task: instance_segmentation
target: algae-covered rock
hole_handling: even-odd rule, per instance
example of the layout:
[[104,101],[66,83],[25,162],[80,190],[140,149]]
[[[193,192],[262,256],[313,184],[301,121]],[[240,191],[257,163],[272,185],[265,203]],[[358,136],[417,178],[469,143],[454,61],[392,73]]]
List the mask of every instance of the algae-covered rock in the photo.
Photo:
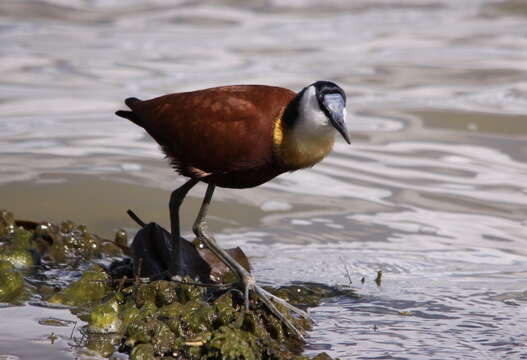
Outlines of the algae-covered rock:
[[232,293],[226,292],[214,301],[214,305],[216,308],[217,320],[220,325],[226,325],[233,321],[235,317],[236,309],[233,304]]
[[358,296],[354,290],[347,287],[345,288],[340,288],[317,283],[305,283],[301,284],[298,284],[280,287],[279,289],[267,288],[266,289],[275,295],[291,303],[296,306],[313,307],[318,306],[320,299],[340,296],[344,296],[352,298],[358,298]]
[[[89,233],[86,226],[67,221],[58,225],[25,221],[15,221],[13,215],[5,211],[0,211],[0,301],[11,301],[24,293],[24,280],[15,267],[39,269],[39,265],[52,270],[38,275],[33,287],[42,298],[50,302],[72,306],[72,311],[83,320],[88,321],[88,326],[82,330],[86,354],[93,356],[94,352],[104,357],[129,354],[130,359],[175,359],[196,360],[215,359],[250,360],[255,359],[302,360],[303,342],[295,337],[285,325],[252,293],[250,301],[250,311],[245,311],[243,294],[233,287],[227,290],[209,286],[211,282],[224,282],[230,278],[229,269],[218,259],[212,256],[208,261],[194,257],[193,267],[202,263],[210,268],[193,270],[205,284],[197,284],[193,276],[179,281],[156,280],[170,277],[164,272],[170,270],[170,249],[162,247],[172,244],[170,234],[160,227],[163,237],[157,244],[161,259],[154,256],[147,259],[136,256],[119,260],[124,271],[112,271],[112,265],[108,271],[97,265],[92,266],[76,281],[59,291],[63,271],[84,266],[87,261],[105,256],[129,254],[126,233],[120,229],[112,242]],[[302,284],[271,291],[299,306],[315,306],[322,297],[351,294],[318,284]],[[302,334],[310,328],[308,322],[292,315],[280,303],[275,306]],[[162,269],[163,273],[154,273],[150,280],[135,278],[136,274],[145,277],[144,272],[131,272],[148,265],[153,269]],[[194,245],[187,241],[186,246],[192,248],[193,256],[200,256]],[[148,241],[133,248],[143,254],[142,246],[148,246]],[[324,353],[315,359],[322,360],[329,358]],[[242,265],[249,269],[249,263],[241,259]],[[46,319],[46,325],[58,326]],[[202,256],[207,253],[208,249],[201,249]],[[143,240],[157,240],[146,236]],[[211,273],[207,279],[200,276]],[[51,281],[43,281],[48,275]]]
[[104,357],[108,357],[116,351],[116,346],[120,340],[120,336],[109,334],[103,334],[89,333],[86,338],[88,338],[84,344],[86,348]]
[[113,242],[109,241],[102,241],[102,242],[99,247],[99,252],[109,256],[117,257],[115,256],[121,256],[123,253],[122,249]]
[[11,302],[15,300],[22,294],[24,286],[24,281],[22,275],[19,274],[11,263],[6,261],[0,261],[0,302]]
[[34,265],[34,259],[32,254],[27,250],[12,248],[6,248],[0,249],[0,261],[6,261],[10,263],[18,269],[28,269]]
[[34,247],[32,240],[33,233],[27,230],[22,227],[15,227],[4,239],[8,241],[10,248],[15,249],[28,250]]
[[130,360],[155,360],[154,351],[153,346],[149,344],[140,344],[136,346],[135,346],[131,352],[130,355]]
[[80,279],[73,283],[65,289],[51,297],[48,301],[51,303],[58,303],[71,306],[81,306],[99,301],[105,297],[110,288],[109,281],[110,280],[109,276],[103,268],[98,265],[94,265],[84,272]]
[[89,318],[89,331],[93,333],[114,333],[118,331],[121,321],[119,317],[119,305],[116,299],[112,298],[104,303],[94,307],[90,313]]
[[123,247],[127,247],[128,245],[128,239],[126,231],[122,229],[119,229],[116,233],[114,239],[114,241],[118,246]]
[[178,296],[177,285],[175,282],[169,281],[160,280],[153,283],[154,290],[156,295],[156,304],[161,307],[162,306],[172,304],[178,300]]
[[121,310],[119,314],[121,321],[121,325],[123,329],[126,329],[130,323],[140,316],[142,316],[142,315],[139,309],[133,303],[129,301],[124,304],[121,308]]
[[312,360],[332,360],[332,359],[327,353],[323,352],[324,353],[321,353],[315,356]]
[[[76,224],[69,220],[60,224],[60,226],[47,222],[38,223],[30,221],[15,220],[13,214],[4,210],[0,210],[0,243],[4,249],[33,251],[34,258],[38,259],[42,258],[47,263],[63,264],[68,262],[76,264],[83,260],[87,260],[104,256],[121,256],[126,245],[119,247],[115,242],[103,239],[89,232],[85,224]],[[125,233],[118,236],[119,241],[126,237]]]
[[51,318],[41,319],[38,322],[40,325],[56,327],[65,327],[70,326],[71,322],[72,321],[68,321],[49,317]]
[[12,213],[6,210],[0,210],[0,238],[10,233],[14,230],[15,226],[15,221],[14,217]]
[[135,302],[137,307],[140,308],[146,303],[150,302],[151,303],[155,303],[156,298],[156,294],[155,290],[151,284],[138,284],[133,290]]
[[176,341],[176,337],[169,327],[164,322],[158,321],[153,329],[152,339],[151,343],[153,347],[155,353],[162,354],[167,353],[175,349],[174,345]]
[[126,331],[127,341],[128,344],[131,345],[138,343],[148,343],[151,339],[153,327],[153,324],[146,319],[144,317],[140,316],[131,321],[127,327]]
[[110,256],[118,256],[122,255],[122,250],[116,246],[111,241],[105,240],[89,232],[86,225],[79,224],[69,221],[62,222],[59,226],[49,223],[42,223],[36,226],[34,233],[34,241],[37,245],[39,251],[48,262],[57,263],[71,262],[76,263],[82,260],[88,260],[94,258],[99,258],[105,255]]
[[261,359],[254,350],[257,346],[257,338],[253,335],[242,330],[228,326],[223,326],[216,330],[211,340],[207,344],[207,359],[237,360],[241,359],[248,360],[257,360]]
[[164,308],[160,309],[160,313],[164,315],[167,319],[168,326],[177,336],[189,339],[195,338],[199,334],[204,333],[212,329],[213,322],[216,318],[216,313],[213,307],[202,301],[191,301],[184,304],[176,303],[169,305]]

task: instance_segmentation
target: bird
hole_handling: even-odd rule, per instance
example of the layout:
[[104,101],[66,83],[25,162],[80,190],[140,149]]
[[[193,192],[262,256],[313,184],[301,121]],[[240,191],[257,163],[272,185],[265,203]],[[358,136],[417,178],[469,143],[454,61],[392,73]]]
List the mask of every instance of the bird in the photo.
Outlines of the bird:
[[266,85],[228,85],[187,92],[174,93],[146,100],[131,97],[124,101],[130,110],[119,110],[115,114],[127,119],[143,128],[160,146],[175,171],[181,175],[189,178],[185,183],[171,193],[169,204],[172,240],[174,244],[170,272],[176,277],[184,276],[184,259],[181,255],[179,209],[187,193],[199,182],[207,183],[205,195],[193,228],[196,237],[236,274],[243,291],[245,309],[249,310],[249,292],[253,291],[282,322],[302,340],[302,335],[288,319],[278,311],[271,300],[279,303],[299,315],[309,320],[307,313],[276,297],[257,285],[252,275],[219,246],[213,236],[208,233],[206,225],[207,211],[216,187],[240,189],[258,186],[281,174],[314,166],[330,153],[338,133],[347,143],[351,144],[346,118],[346,94],[340,86],[330,81],[316,81],[303,88],[297,93],[286,88]]

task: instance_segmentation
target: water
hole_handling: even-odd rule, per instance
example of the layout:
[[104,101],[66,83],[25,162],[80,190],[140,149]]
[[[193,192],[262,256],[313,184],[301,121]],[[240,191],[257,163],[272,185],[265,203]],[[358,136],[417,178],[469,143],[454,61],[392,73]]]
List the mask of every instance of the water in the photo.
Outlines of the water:
[[[0,206],[14,210],[20,218],[61,220],[67,218],[88,223],[92,230],[108,235],[120,227],[135,228],[124,212],[129,206],[145,217],[167,225],[168,192],[184,181],[172,174],[153,142],[138,127],[112,115],[126,96],[148,97],[223,84],[258,83],[279,85],[297,90],[318,79],[336,80],[348,92],[353,145],[338,143],[328,159],[312,169],[286,175],[253,190],[218,190],[211,211],[211,228],[224,246],[241,245],[250,254],[258,281],[267,284],[311,281],[355,287],[361,298],[332,298],[311,312],[318,325],[309,336],[308,355],[322,350],[345,359],[527,359],[527,50],[527,3],[520,0],[498,1],[469,0],[331,1],[234,1],[187,2],[162,0],[150,1],[3,1],[0,5]],[[22,355],[25,344],[39,342],[41,338],[28,334],[15,344],[0,332],[0,354]],[[185,205],[184,226],[188,231],[204,188],[193,192]],[[48,348],[49,354],[64,356],[65,341]],[[384,271],[380,288],[373,281],[378,270]],[[19,317],[33,319],[20,308]],[[23,326],[10,319],[13,329]]]

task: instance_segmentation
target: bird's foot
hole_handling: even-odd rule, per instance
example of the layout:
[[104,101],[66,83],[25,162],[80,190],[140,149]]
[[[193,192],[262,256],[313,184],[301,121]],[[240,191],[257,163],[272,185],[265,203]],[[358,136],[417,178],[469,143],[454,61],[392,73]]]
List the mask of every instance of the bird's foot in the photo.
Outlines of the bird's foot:
[[274,295],[257,285],[253,277],[244,273],[242,282],[244,289],[244,298],[245,310],[249,312],[249,294],[252,290],[258,298],[264,303],[271,313],[277,317],[283,324],[301,340],[305,341],[304,337],[301,333],[285,315],[279,311],[272,301],[280,304],[292,312],[311,322],[312,321],[306,312],[290,304],[284,300]]
[[275,301],[293,312],[310,321],[310,319],[307,313],[291,305],[284,300],[273,295],[257,285],[254,279],[247,270],[243,267],[223,249],[219,246],[212,236],[208,235],[206,231],[206,224],[203,219],[206,213],[206,209],[209,201],[212,194],[213,186],[209,185],[204,200],[204,205],[200,211],[193,228],[194,232],[199,239],[237,276],[242,286],[244,298],[245,311],[249,311],[249,297],[250,291],[253,291],[258,298],[264,303],[271,313],[277,317],[291,331],[300,339],[304,342],[304,337],[288,318],[278,310],[271,300]]

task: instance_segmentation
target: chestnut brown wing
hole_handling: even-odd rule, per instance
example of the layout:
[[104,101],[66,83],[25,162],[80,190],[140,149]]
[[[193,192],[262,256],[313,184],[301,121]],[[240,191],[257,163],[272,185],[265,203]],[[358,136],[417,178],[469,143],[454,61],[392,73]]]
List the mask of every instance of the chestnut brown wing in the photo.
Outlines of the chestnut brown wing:
[[273,125],[283,109],[296,94],[292,91],[282,88],[257,85],[242,85],[221,87],[191,92],[172,94],[145,101],[135,101],[129,105],[140,124],[159,143],[178,171],[187,176],[198,177],[254,169],[270,164],[273,160]]

